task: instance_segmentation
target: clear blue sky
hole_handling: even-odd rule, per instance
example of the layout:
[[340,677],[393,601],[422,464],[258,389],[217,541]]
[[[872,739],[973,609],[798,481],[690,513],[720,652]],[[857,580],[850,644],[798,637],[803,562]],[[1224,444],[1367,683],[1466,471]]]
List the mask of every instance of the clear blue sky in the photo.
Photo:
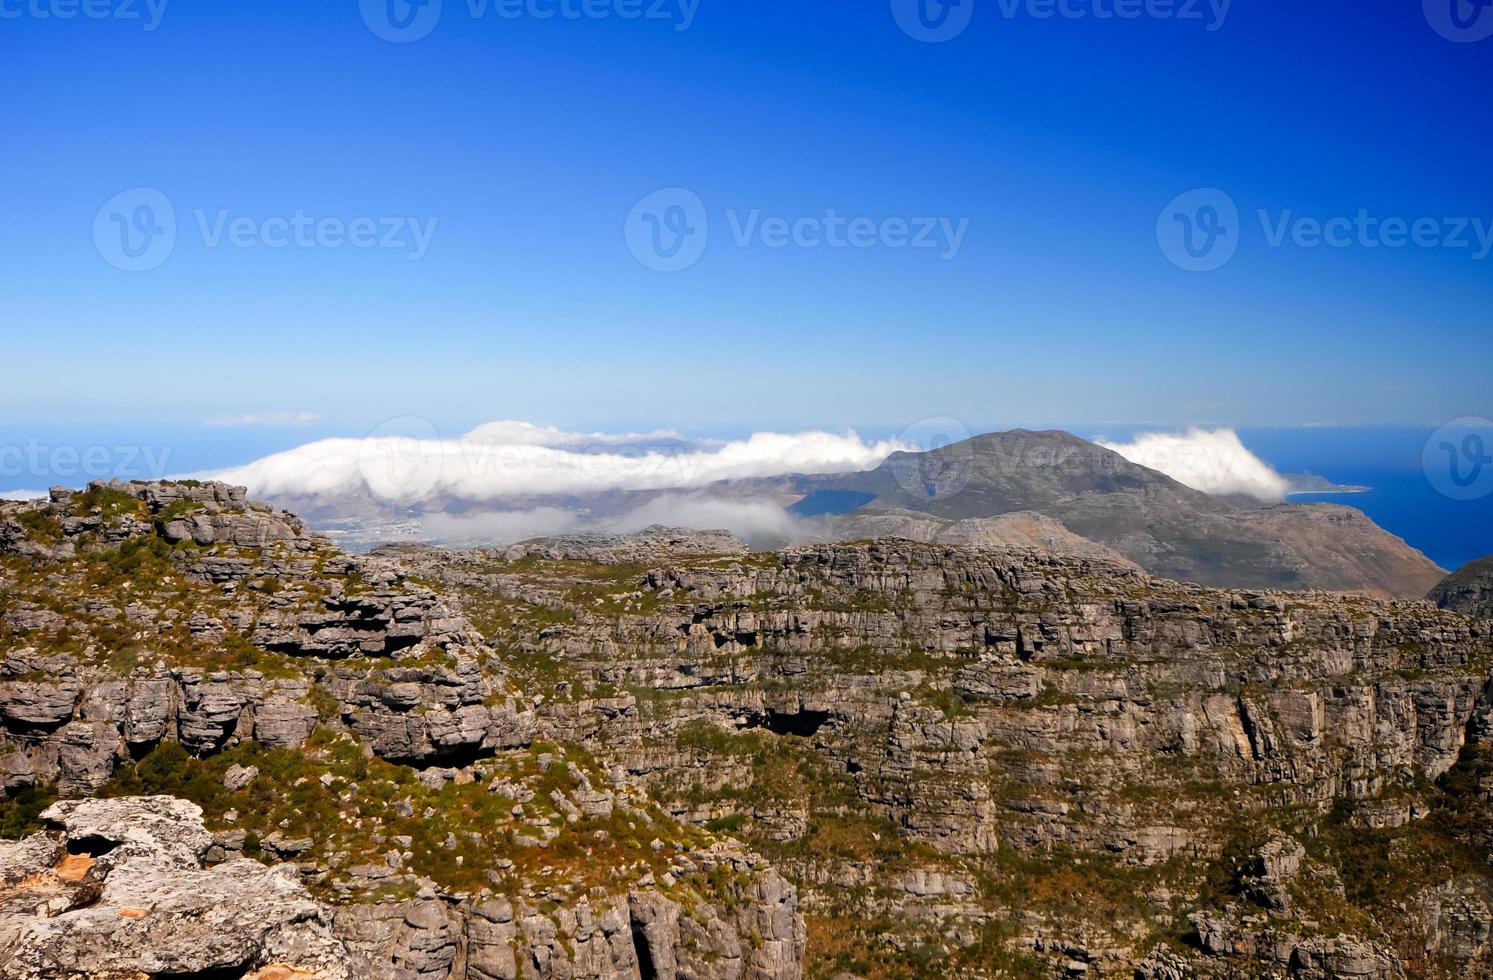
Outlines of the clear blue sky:
[[[397,45],[374,35],[354,0],[174,0],[151,32],[135,20],[37,17],[68,0],[0,0],[0,68],[3,157],[0,316],[6,363],[0,413],[10,426],[195,426],[221,414],[307,412],[321,417],[315,430],[360,433],[390,415],[419,414],[452,426],[505,417],[608,430],[667,424],[684,430],[897,425],[928,416],[1007,422],[1422,424],[1493,412],[1493,261],[1469,250],[1269,247],[1255,213],[1493,220],[1493,40],[1456,45],[1430,29],[1419,3],[1235,3],[1217,31],[1195,20],[1003,17],[1000,0],[976,0],[968,30],[946,44],[919,43],[898,28],[888,4],[702,0],[687,31],[666,20],[473,18],[466,0],[450,0],[427,38]],[[927,250],[737,247],[726,213],[968,219],[967,237],[951,261]],[[206,247],[193,213],[438,219],[426,256],[414,262],[400,249]],[[1168,200],[1196,187],[1223,188],[1243,212],[1237,257],[1215,273],[1182,272],[1157,247],[1157,220]],[[675,185],[698,193],[712,224],[704,256],[681,273],[645,269],[624,245],[623,222],[642,196]],[[109,197],[138,186],[160,190],[175,205],[179,238],[169,260],[149,273],[120,272],[95,250],[93,221]]]

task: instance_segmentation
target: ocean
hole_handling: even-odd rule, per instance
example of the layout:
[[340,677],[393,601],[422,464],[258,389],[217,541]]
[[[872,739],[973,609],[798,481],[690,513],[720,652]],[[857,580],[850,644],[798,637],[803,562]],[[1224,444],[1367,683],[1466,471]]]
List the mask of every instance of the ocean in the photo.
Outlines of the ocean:
[[[1465,434],[1459,431],[1446,439],[1431,428],[1300,428],[1292,429],[1239,429],[1239,435],[1246,446],[1282,473],[1311,472],[1341,485],[1359,485],[1371,488],[1363,493],[1293,495],[1292,502],[1323,500],[1357,507],[1390,532],[1401,537],[1443,567],[1453,570],[1470,561],[1493,554],[1493,465],[1463,492],[1448,480],[1451,457],[1440,448],[1445,441],[1460,449]],[[1462,460],[1461,478],[1471,477],[1478,460]],[[1434,435],[1431,466],[1423,462],[1426,446]],[[1481,495],[1456,500],[1442,488],[1462,496]],[[1493,435],[1482,442],[1493,451]]]

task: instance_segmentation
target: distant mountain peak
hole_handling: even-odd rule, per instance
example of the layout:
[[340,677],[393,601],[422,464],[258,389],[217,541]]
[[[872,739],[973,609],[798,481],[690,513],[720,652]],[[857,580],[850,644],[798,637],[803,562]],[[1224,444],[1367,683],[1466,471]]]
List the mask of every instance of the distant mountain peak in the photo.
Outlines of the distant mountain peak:
[[1429,559],[1355,510],[1343,521],[1334,504],[1261,505],[1246,498],[1211,496],[1064,430],[990,432],[928,451],[895,453],[874,470],[856,474],[792,478],[794,488],[821,513],[837,513],[823,502],[842,501],[848,505],[839,513],[848,526],[878,515],[913,513],[950,524],[1026,511],[1054,519],[1074,535],[1114,550],[1156,575],[1217,586],[1359,591],[1393,596],[1421,596],[1443,573]]

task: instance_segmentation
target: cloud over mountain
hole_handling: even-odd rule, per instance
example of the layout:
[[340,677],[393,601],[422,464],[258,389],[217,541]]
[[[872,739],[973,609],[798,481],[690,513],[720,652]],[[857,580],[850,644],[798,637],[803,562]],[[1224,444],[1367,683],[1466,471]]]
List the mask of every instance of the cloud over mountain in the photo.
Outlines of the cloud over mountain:
[[701,530],[726,529],[749,541],[762,537],[792,538],[804,532],[802,522],[773,501],[765,499],[721,499],[702,494],[666,494],[651,499],[641,506],[623,515],[615,522],[617,530],[624,532],[638,531],[651,525],[662,524]]
[[1129,443],[1116,443],[1096,438],[1096,443],[1119,454],[1131,462],[1162,472],[1188,487],[1212,495],[1243,494],[1270,504],[1282,501],[1290,490],[1289,482],[1269,465],[1245,447],[1236,432],[1230,429],[1208,430],[1190,427],[1185,433],[1140,433]]
[[908,448],[895,440],[867,442],[852,432],[758,433],[740,441],[688,441],[671,432],[613,435],[571,433],[509,420],[486,424],[456,439],[443,439],[426,423],[358,439],[337,438],[322,440],[213,474],[217,478],[246,485],[253,494],[276,497],[333,497],[364,494],[383,502],[412,506],[447,498],[480,503],[537,495],[587,494],[621,490],[690,489],[718,481],[785,474],[849,472],[874,467],[891,452]]
[[505,511],[487,511],[456,515],[439,512],[425,515],[420,522],[419,538],[429,541],[454,544],[504,544],[531,538],[563,533],[577,528],[580,523],[579,515],[572,511],[550,507]]

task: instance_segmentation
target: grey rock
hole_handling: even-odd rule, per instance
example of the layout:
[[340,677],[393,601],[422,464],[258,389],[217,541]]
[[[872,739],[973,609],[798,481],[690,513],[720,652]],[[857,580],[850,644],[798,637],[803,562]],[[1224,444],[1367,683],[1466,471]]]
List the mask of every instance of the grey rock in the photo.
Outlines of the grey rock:
[[231,792],[235,792],[249,786],[259,774],[258,768],[254,766],[243,767],[235,764],[229,768],[225,774],[223,780],[224,787]]
[[275,696],[270,698],[257,706],[254,711],[253,737],[262,744],[274,748],[298,748],[312,735],[317,723],[317,711],[307,704],[284,697]]
[[7,952],[0,975],[15,980],[59,980],[146,975],[190,975],[284,963],[326,980],[350,980],[371,975],[369,966],[331,935],[329,916],[291,876],[251,861],[235,860],[204,871],[199,859],[212,846],[195,805],[168,798],[72,801],[55,805],[42,816],[60,825],[69,849],[75,845],[103,853],[79,882],[41,873],[24,886],[39,898],[59,896],[32,915],[13,913],[0,918],[0,944]]

